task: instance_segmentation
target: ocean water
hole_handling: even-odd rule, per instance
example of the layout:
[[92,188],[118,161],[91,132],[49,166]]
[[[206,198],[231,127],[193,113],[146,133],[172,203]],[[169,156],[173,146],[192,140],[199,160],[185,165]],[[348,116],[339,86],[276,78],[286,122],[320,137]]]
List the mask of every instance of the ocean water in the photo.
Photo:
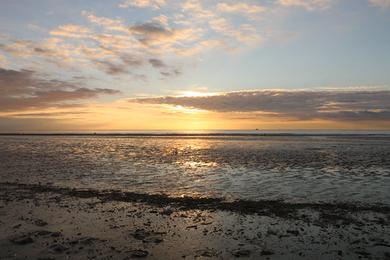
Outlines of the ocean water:
[[341,202],[390,204],[390,135],[323,135],[269,135],[265,136],[243,135],[216,135],[202,135],[119,136],[89,135],[38,135],[0,136],[0,182],[39,183],[78,188],[111,189],[153,194],[162,193],[172,196],[223,197],[229,200],[241,199],[252,200],[279,199],[294,202]]

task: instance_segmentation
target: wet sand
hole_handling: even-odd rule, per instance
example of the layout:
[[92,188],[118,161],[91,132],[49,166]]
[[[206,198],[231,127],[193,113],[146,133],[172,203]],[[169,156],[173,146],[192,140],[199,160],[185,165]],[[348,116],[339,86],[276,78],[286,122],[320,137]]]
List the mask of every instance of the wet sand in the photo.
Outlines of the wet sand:
[[97,189],[111,189],[139,193],[157,194],[162,193],[174,196],[189,196],[222,197],[230,199],[261,200],[282,200],[295,203],[319,202],[358,203],[381,203],[390,206],[390,136],[274,136],[175,136],[147,137],[95,136],[20,136],[0,136],[0,182],[50,183],[63,187]]
[[79,190],[40,184],[0,183],[0,259],[129,259],[133,258],[164,259],[232,259],[236,258],[259,259],[390,259],[390,207],[377,205],[336,204],[328,203],[288,203],[280,201],[226,201],[222,199],[194,198],[172,198],[167,196],[115,191]]

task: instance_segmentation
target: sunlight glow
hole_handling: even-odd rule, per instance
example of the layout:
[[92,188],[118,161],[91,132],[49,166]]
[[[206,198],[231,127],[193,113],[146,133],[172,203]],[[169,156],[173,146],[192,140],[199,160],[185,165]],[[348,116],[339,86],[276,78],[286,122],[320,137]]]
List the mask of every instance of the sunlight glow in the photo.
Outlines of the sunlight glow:
[[188,114],[196,114],[204,112],[207,112],[204,110],[202,110],[194,108],[185,107],[180,105],[175,105],[177,106],[170,106],[171,109],[177,112]]
[[193,91],[182,91],[180,96],[187,97],[197,97],[212,96],[218,94],[216,93],[203,92]]

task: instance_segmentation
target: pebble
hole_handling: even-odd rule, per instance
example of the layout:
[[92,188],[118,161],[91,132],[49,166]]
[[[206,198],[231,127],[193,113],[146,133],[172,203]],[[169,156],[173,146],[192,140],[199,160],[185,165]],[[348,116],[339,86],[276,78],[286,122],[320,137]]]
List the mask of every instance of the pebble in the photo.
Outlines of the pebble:
[[241,249],[237,249],[239,250],[236,250],[233,252],[232,253],[233,256],[238,257],[245,257],[250,256],[251,252],[250,250]]
[[138,250],[134,250],[130,251],[130,257],[133,258],[146,258],[149,254],[149,252],[144,250],[136,249]]
[[15,237],[10,239],[11,242],[18,245],[23,245],[27,244],[32,243],[34,242],[32,238],[30,236],[26,235],[20,235],[22,236]]
[[61,253],[69,249],[68,248],[68,247],[65,246],[61,244],[53,244],[49,246],[49,250],[56,253]]

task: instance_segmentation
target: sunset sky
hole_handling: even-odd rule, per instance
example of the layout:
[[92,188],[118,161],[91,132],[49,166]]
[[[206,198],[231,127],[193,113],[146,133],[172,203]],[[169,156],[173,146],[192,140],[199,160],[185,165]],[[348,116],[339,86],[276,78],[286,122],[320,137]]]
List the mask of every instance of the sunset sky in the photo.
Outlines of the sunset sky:
[[232,1],[192,0],[186,1],[162,0],[0,0],[0,132],[59,131],[173,130],[218,129],[367,129],[390,130],[390,0],[264,0]]

